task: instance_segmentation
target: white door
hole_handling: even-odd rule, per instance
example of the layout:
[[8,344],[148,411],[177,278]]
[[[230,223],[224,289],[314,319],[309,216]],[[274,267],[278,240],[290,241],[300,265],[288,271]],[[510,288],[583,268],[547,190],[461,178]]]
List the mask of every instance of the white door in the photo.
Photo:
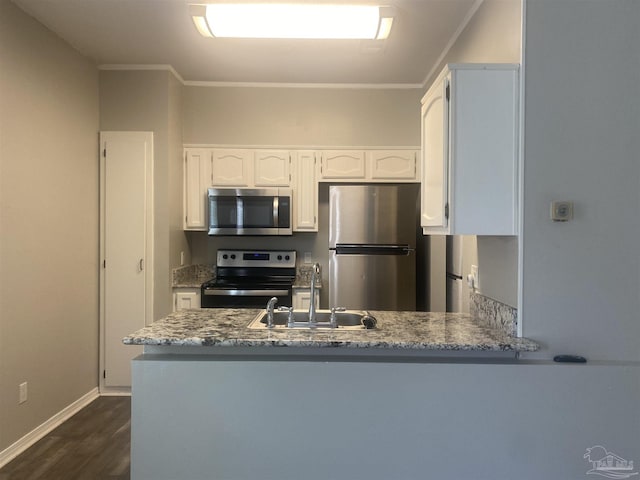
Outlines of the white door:
[[153,134],[149,132],[102,132],[100,136],[101,142],[101,302],[103,387],[131,387],[130,359],[142,353],[142,347],[127,346],[122,343],[123,337],[143,327],[152,314],[151,304],[152,230],[152,190]]

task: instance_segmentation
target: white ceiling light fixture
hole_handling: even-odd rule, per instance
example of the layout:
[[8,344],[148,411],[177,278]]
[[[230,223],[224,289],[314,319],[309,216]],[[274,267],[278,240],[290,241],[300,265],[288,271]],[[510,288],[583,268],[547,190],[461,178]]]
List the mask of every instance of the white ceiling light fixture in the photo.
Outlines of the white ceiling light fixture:
[[391,8],[367,5],[317,4],[262,4],[236,3],[230,4],[217,3],[205,5],[190,5],[192,18],[200,34],[206,37],[241,38],[332,39],[354,39],[385,40],[389,35],[393,21],[393,12]]

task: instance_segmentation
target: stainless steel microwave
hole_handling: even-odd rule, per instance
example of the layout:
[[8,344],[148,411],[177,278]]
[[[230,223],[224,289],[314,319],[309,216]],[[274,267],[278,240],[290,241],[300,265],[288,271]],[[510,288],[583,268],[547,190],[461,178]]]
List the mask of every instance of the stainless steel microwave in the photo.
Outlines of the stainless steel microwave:
[[208,188],[209,223],[208,235],[292,235],[292,190],[288,188],[267,188],[263,189],[241,188]]

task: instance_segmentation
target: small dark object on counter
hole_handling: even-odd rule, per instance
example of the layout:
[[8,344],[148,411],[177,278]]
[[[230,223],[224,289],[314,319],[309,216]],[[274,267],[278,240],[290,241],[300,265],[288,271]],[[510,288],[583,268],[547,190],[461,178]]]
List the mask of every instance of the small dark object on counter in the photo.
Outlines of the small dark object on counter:
[[578,355],[557,355],[553,357],[554,362],[567,363],[586,363],[586,358]]
[[364,315],[361,320],[362,324],[365,328],[366,329],[372,329],[376,327],[377,321],[375,317],[368,315]]

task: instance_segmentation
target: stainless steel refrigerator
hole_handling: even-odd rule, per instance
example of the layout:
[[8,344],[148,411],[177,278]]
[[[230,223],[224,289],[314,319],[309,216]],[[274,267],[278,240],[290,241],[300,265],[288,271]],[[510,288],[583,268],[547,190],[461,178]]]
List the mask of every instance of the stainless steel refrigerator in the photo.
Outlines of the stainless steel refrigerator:
[[330,186],[329,191],[330,226],[329,233],[329,307],[345,307],[351,309],[391,310],[416,310],[416,259],[415,253],[417,226],[417,209],[419,185],[401,185],[358,185]]

